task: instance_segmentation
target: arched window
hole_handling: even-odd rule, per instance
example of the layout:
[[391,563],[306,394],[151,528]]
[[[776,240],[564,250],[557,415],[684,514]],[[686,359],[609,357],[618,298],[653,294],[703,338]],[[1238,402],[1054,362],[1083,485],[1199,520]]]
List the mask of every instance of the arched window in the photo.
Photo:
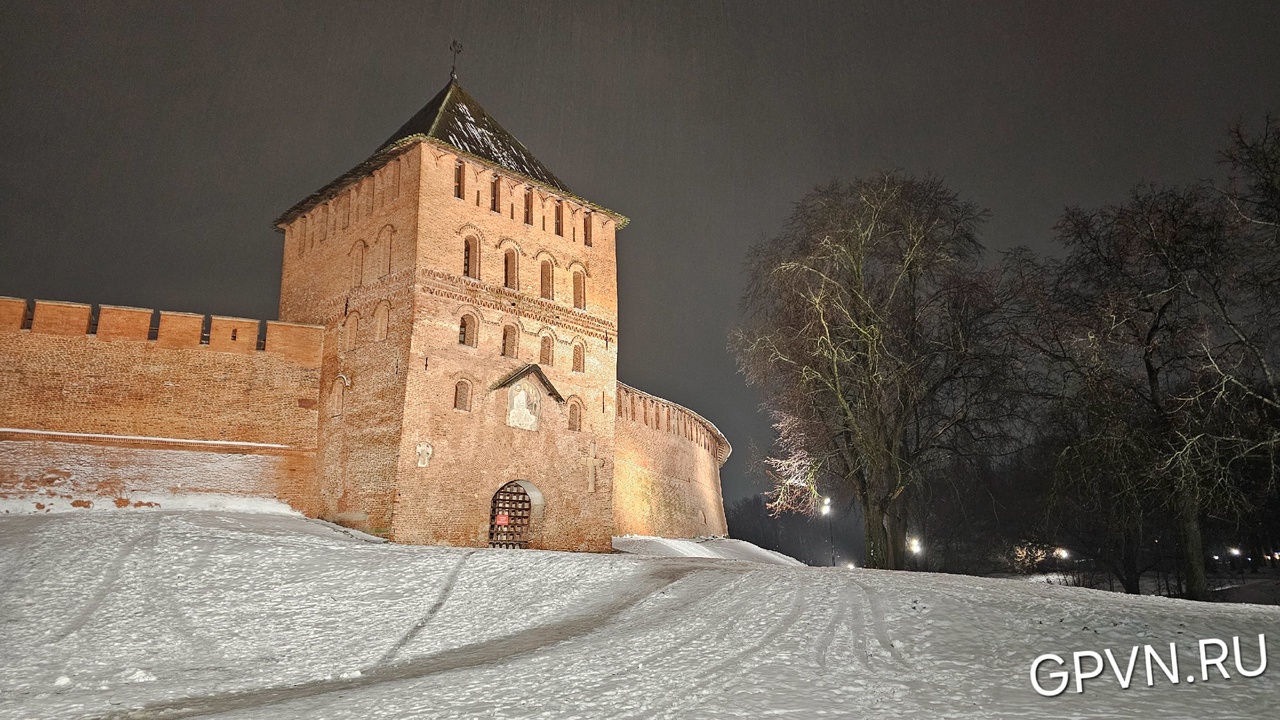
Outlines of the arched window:
[[586,309],[585,290],[585,277],[583,272],[576,269],[573,273],[573,304],[576,309]]
[[366,247],[364,241],[356,241],[353,245],[349,253],[350,283],[351,287],[358,287],[362,285],[364,268],[364,259]]
[[491,211],[496,212],[500,212],[501,179],[499,175],[495,174],[492,179],[491,184]]
[[576,432],[581,431],[582,415],[582,409],[576,400],[569,403],[569,413],[568,430]]
[[539,362],[543,365],[550,366],[554,364],[554,345],[552,337],[544,335],[541,339]]
[[516,250],[512,249],[507,249],[504,255],[504,286],[509,289],[518,290],[518,277],[517,262],[518,260]]
[[357,344],[360,316],[358,312],[352,312],[347,316],[342,329],[342,336],[341,347],[345,350],[351,350],[355,348]]
[[459,344],[475,347],[477,344],[477,323],[476,319],[473,315],[467,314],[462,317],[460,322],[458,340]]
[[503,330],[503,337],[502,354],[507,357],[515,358],[517,356],[518,336],[518,329],[513,325],[506,325]]
[[477,238],[473,236],[468,236],[464,242],[463,272],[465,276],[475,279],[480,279],[480,253],[479,242]]
[[389,311],[390,309],[388,301],[381,301],[376,309],[374,316],[374,331],[373,342],[379,342],[384,341],[387,336],[389,325]]
[[545,258],[541,263],[541,297],[545,299],[554,299],[554,271],[552,262]]
[[471,411],[471,386],[466,380],[456,382],[455,388],[454,409],[467,412]]
[[391,272],[392,248],[395,231],[394,226],[386,225],[379,232],[369,260],[370,266],[367,270],[367,274],[374,280],[384,277]]
[[584,354],[584,347],[580,344],[575,344],[573,347],[573,351],[572,370],[575,372],[584,372],[585,361]]

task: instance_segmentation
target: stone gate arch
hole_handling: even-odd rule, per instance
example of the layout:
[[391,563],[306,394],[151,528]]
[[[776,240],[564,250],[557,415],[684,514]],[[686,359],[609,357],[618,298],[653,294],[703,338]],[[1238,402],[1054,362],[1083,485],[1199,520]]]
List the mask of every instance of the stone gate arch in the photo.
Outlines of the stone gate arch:
[[522,480],[507,482],[492,496],[489,529],[489,548],[527,549],[531,540],[539,531],[545,507],[545,503],[542,493],[530,482]]

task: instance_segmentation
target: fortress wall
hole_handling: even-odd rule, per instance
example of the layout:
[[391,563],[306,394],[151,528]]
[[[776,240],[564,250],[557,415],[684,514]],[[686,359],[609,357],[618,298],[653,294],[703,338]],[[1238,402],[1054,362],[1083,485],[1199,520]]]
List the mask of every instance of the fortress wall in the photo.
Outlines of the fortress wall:
[[92,503],[105,497],[126,504],[132,495],[175,492],[219,492],[277,497],[313,515],[318,386],[322,331],[318,328],[282,323],[105,306],[97,308],[83,304],[0,298],[0,363],[6,370],[6,381],[0,384],[0,498],[38,494]]
[[730,450],[728,443],[713,425],[685,408],[618,383],[614,476],[614,503],[615,533],[680,538],[727,534],[719,471]]

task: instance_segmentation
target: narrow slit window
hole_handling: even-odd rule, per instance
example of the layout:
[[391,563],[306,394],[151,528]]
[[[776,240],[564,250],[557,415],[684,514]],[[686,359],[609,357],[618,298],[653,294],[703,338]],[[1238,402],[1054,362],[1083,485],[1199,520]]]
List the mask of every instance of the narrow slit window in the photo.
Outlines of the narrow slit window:
[[351,350],[356,347],[360,317],[359,312],[352,312],[347,317],[343,327],[343,346],[344,350]]
[[454,181],[455,198],[462,199],[465,197],[465,166],[462,162],[458,162],[455,166]]
[[563,236],[563,201],[557,200],[555,207],[554,226],[556,235]]
[[386,340],[389,328],[389,305],[385,300],[377,306],[374,316],[374,342],[381,342]]
[[533,224],[533,192],[532,188],[526,188],[524,199],[524,224],[532,226]]
[[576,309],[586,309],[585,290],[585,277],[582,271],[575,271],[573,274],[573,304]]
[[577,432],[581,430],[581,418],[582,412],[580,406],[575,402],[570,404],[569,409],[569,430],[572,431]]
[[511,325],[506,325],[503,331],[503,341],[502,354],[507,357],[515,358],[517,354],[518,333],[516,327]]
[[471,391],[470,384],[465,381],[458,381],[455,386],[454,408],[461,411],[469,412],[471,408]]
[[464,246],[463,269],[465,276],[475,279],[479,279],[480,275],[479,270],[479,246],[477,238],[470,236],[465,239]]
[[575,344],[573,350],[572,370],[579,373],[584,372],[585,362],[585,354],[584,347],[580,344]]
[[500,205],[501,179],[499,175],[494,175],[491,184],[491,212],[500,213]]
[[468,346],[475,347],[477,342],[477,337],[476,320],[473,316],[468,314],[463,316],[460,322],[458,340],[460,344]]
[[509,289],[518,290],[517,262],[517,255],[515,249],[508,249],[504,255],[504,286]]
[[543,260],[541,263],[541,297],[549,300],[554,299],[554,274],[553,265],[550,260]]
[[539,361],[541,365],[552,366],[554,363],[554,345],[551,336],[542,336],[541,343]]
[[583,237],[585,246],[592,247],[593,233],[593,227],[592,223],[593,219],[593,214],[587,211],[584,215],[584,223],[583,227],[584,233]]

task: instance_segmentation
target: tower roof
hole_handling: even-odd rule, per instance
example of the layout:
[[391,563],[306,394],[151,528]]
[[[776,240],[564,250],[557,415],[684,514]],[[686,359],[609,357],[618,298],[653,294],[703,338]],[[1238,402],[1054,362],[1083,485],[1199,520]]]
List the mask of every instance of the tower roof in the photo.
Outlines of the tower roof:
[[375,151],[375,155],[403,140],[418,136],[437,140],[469,154],[478,157],[567,193],[572,192],[517,139],[507,131],[482,108],[461,86],[453,77],[446,86]]
[[605,212],[615,220],[620,230],[630,222],[625,216],[586,200],[575,194],[529,151],[524,145],[501,126],[451,77],[445,87],[386,141],[366,160],[286,210],[274,223],[277,229],[318,205],[336,196],[351,182],[367,175],[393,156],[420,141],[444,145],[466,155],[522,176],[554,193],[563,194],[589,207]]

